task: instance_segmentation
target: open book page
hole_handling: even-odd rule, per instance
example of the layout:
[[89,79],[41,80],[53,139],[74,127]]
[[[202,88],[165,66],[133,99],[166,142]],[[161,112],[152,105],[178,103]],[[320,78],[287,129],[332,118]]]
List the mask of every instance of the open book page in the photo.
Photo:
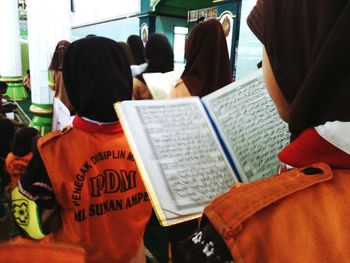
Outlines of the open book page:
[[205,206],[216,197],[229,189],[233,183],[238,181],[222,149],[200,99],[195,97],[180,99],[162,100],[126,101],[116,104],[116,109],[124,130],[132,149],[135,158],[151,200],[161,225],[168,225],[185,221],[200,216]]
[[176,81],[180,79],[182,72],[182,70],[175,70],[170,72],[162,73],[159,72],[155,73],[143,73],[143,77],[145,81],[147,86],[151,93],[154,99],[165,99],[169,97],[170,91],[172,87],[176,84]]
[[261,69],[240,80],[202,98],[202,100],[210,114],[218,129],[224,142],[243,181],[253,181],[258,179],[276,174],[281,166],[281,164],[276,155],[284,146],[288,144],[290,136],[287,125],[279,116],[265,86]]
[[53,105],[53,109],[52,126],[52,130],[61,130],[72,123],[73,117],[70,116],[70,112],[68,108],[63,104],[60,99],[56,98],[54,98]]

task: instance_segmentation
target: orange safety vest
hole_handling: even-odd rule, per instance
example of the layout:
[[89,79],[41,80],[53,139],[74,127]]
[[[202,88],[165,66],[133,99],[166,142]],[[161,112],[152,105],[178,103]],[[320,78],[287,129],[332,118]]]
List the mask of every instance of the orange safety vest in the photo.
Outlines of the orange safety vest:
[[11,189],[13,189],[15,185],[16,186],[18,181],[20,178],[25,172],[29,162],[31,159],[33,154],[30,152],[24,156],[17,156],[10,152],[7,156],[5,161],[6,167],[6,169],[9,174],[11,178]]
[[63,262],[72,263],[85,263],[85,252],[82,248],[68,245],[60,243],[54,243],[47,240],[36,241],[30,240],[21,237],[17,237],[7,242],[2,242],[0,245],[0,256],[1,262],[11,263],[26,262],[44,263],[48,262],[53,263],[59,263]]
[[71,127],[61,131],[55,131],[46,136],[39,139],[38,148],[51,181],[57,201],[61,207],[62,228],[57,232],[52,233],[54,240],[79,245],[87,251],[87,262],[129,262],[136,255],[143,243],[143,235],[152,210],[149,199],[129,146],[121,129],[116,133],[91,133],[75,127]]
[[340,169],[332,170],[327,164],[317,163],[307,168],[295,169],[273,177],[247,184],[239,184],[235,186],[227,193],[219,197],[205,209],[205,214],[218,232],[223,238],[232,255],[234,262],[258,263],[297,263],[312,262],[323,263],[348,262],[350,258],[350,208],[349,204],[350,196],[350,169]]

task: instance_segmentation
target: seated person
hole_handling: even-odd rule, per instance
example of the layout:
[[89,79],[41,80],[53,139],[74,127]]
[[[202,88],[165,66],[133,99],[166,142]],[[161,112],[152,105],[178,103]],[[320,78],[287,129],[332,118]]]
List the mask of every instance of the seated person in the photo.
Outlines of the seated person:
[[8,102],[7,99],[8,99],[6,95],[7,90],[7,86],[8,87],[6,82],[0,81],[0,115],[4,115],[2,116],[4,117],[6,113],[11,112],[16,108],[15,104],[11,103],[13,102]]
[[6,169],[10,176],[11,181],[9,185],[9,190],[12,190],[16,186],[19,179],[25,172],[29,162],[32,157],[32,150],[35,143],[40,133],[34,128],[30,127],[21,127],[23,128],[18,128],[15,132],[11,150],[8,154],[5,161]]
[[28,94],[31,94],[31,81],[30,76],[30,72],[29,68],[26,72],[26,74],[23,78],[23,84]]
[[5,171],[5,161],[6,157],[11,150],[11,146],[13,139],[15,131],[15,127],[12,121],[6,118],[0,118],[0,135],[1,133],[0,140],[0,195],[2,195],[5,186],[8,184],[9,180],[8,175]]

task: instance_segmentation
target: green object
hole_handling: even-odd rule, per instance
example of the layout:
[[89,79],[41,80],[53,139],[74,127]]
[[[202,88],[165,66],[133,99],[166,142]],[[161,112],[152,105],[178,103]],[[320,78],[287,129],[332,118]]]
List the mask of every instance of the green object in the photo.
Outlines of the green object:
[[22,81],[22,77],[2,77],[1,76],[0,81],[3,81],[7,83],[7,90],[6,94],[11,100],[18,101],[24,100],[28,98],[28,94],[24,86]]
[[18,191],[18,185],[12,190],[11,197],[12,203],[11,208],[13,215],[14,219],[20,228],[21,227],[32,239],[43,239],[46,235],[43,230],[41,223],[41,219],[39,215],[39,209],[36,203],[25,196]]
[[52,123],[52,111],[53,113],[52,105],[48,104],[33,104],[30,106],[30,110],[33,114],[33,117],[30,126],[35,128],[39,131],[42,136],[50,132],[51,131]]

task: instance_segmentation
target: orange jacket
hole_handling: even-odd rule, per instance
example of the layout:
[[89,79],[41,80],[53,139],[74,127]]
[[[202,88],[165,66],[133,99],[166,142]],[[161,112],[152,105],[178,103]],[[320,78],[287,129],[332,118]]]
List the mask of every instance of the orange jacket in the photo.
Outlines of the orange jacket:
[[87,262],[129,262],[136,255],[143,243],[143,236],[145,228],[151,214],[151,206],[145,189],[124,134],[120,127],[118,132],[108,133],[87,132],[74,126],[63,131],[55,131],[46,136],[39,139],[38,148],[53,186],[57,201],[61,207],[62,228],[57,232],[53,232],[53,240],[80,245],[87,251]]
[[12,240],[5,242],[0,243],[0,256],[1,262],[11,263],[26,262],[44,263],[48,262],[53,263],[82,263],[86,262],[85,259],[85,251],[79,247],[72,246],[60,243],[53,243],[46,240],[39,241],[35,241],[26,239],[19,237],[17,237]]
[[235,186],[227,193],[218,198],[205,209],[205,214],[218,232],[222,236],[232,255],[235,263],[242,262],[248,263],[265,262],[273,263],[324,262],[348,262],[350,258],[350,211],[349,207],[350,193],[350,169],[340,169],[332,170],[327,164],[317,163],[304,168],[297,168],[270,178],[247,184],[239,184]]
[[12,190],[17,183],[19,179],[25,172],[29,162],[31,159],[33,154],[30,152],[24,156],[15,156],[11,151],[7,156],[5,161],[6,167],[6,169],[9,174],[11,178],[11,188]]

